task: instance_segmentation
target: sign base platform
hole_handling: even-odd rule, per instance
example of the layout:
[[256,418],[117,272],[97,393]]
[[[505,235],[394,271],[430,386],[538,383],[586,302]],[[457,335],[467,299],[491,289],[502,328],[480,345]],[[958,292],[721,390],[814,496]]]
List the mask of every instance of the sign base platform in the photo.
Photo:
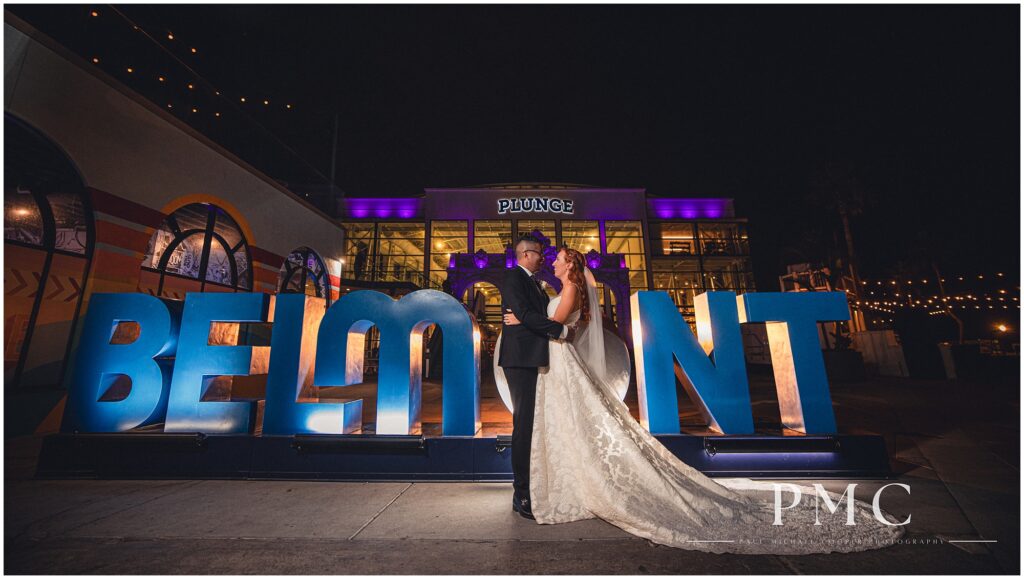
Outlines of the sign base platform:
[[[271,436],[139,433],[57,434],[44,438],[37,470],[37,478],[325,480],[371,481],[511,481],[510,437],[432,437],[388,435],[319,435]],[[712,477],[823,479],[891,478],[885,441],[881,436],[861,435],[802,436],[723,436],[657,435],[658,439],[683,461]]]

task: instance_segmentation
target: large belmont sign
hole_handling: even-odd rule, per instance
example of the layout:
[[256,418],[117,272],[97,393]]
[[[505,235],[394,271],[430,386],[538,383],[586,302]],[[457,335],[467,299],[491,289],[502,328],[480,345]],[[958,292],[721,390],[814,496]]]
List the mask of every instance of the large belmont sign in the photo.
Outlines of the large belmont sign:
[[497,200],[498,214],[517,213],[547,213],[568,214],[570,215],[574,213],[574,200],[544,197],[520,197],[518,198],[503,198]]
[[[210,399],[209,391],[216,377],[267,374],[263,435],[349,434],[361,427],[362,400],[319,400],[316,388],[362,383],[366,331],[376,325],[380,335],[376,433],[407,434],[420,423],[423,332],[433,323],[441,328],[443,337],[442,431],[444,436],[473,436],[480,428],[480,333],[470,313],[453,296],[433,290],[419,290],[397,300],[376,291],[353,291],[324,311],[323,301],[303,295],[189,293],[182,308],[169,309],[164,301],[141,293],[92,295],[77,353],[63,426],[64,431],[119,432],[163,421],[165,432],[252,433],[258,400]],[[834,433],[836,428],[816,326],[817,322],[849,320],[845,293],[755,293],[709,292],[696,297],[697,335],[690,330],[666,292],[639,291],[630,298],[642,424],[655,434],[679,434],[675,364],[681,367],[689,394],[713,428],[725,434],[751,434],[754,429],[740,329],[741,323],[766,322],[783,424],[806,433]],[[242,345],[210,345],[211,327],[229,323],[272,323],[270,348]],[[135,322],[139,330],[131,343],[112,343],[121,322]],[[129,377],[131,388],[121,400],[104,394]]]

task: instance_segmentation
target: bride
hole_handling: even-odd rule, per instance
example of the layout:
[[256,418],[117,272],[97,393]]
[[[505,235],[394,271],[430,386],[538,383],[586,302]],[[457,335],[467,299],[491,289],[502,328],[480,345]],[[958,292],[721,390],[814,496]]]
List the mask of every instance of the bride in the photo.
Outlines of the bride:
[[[549,341],[549,367],[538,375],[529,477],[533,514],[539,524],[556,524],[598,517],[633,534],[667,546],[719,553],[768,554],[798,554],[859,551],[890,545],[903,534],[903,528],[892,516],[879,512],[889,523],[878,521],[871,505],[855,500],[853,524],[848,520],[844,497],[828,492],[836,512],[827,511],[813,487],[801,487],[801,502],[788,509],[795,501],[791,484],[780,485],[746,479],[711,479],[678,459],[632,417],[611,383],[624,369],[607,367],[595,282],[580,252],[562,247],[552,266],[564,289],[548,306],[548,317],[579,329],[573,342]],[[510,326],[520,322],[511,312],[503,320]],[[781,525],[776,514],[776,502],[781,502]],[[499,382],[505,377],[495,368]]]

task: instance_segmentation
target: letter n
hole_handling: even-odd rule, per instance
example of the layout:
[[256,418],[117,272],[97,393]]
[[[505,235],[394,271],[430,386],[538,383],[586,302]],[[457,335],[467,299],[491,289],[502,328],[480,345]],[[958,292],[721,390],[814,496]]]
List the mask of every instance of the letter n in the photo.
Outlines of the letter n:
[[691,330],[679,313],[676,306],[666,292],[638,291],[631,298],[631,308],[641,423],[654,434],[677,434],[680,430],[675,382],[677,377],[712,429],[727,434],[753,434],[753,422],[735,292],[709,292],[696,297],[697,337]]

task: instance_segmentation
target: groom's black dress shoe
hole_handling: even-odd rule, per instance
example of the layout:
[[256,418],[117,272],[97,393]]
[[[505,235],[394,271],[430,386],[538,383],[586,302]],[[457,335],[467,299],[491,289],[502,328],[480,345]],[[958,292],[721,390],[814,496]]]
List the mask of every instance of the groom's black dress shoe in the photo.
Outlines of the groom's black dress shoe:
[[523,517],[532,520],[536,520],[531,509],[530,499],[521,499],[517,497],[514,497],[512,507],[514,512],[516,512]]

